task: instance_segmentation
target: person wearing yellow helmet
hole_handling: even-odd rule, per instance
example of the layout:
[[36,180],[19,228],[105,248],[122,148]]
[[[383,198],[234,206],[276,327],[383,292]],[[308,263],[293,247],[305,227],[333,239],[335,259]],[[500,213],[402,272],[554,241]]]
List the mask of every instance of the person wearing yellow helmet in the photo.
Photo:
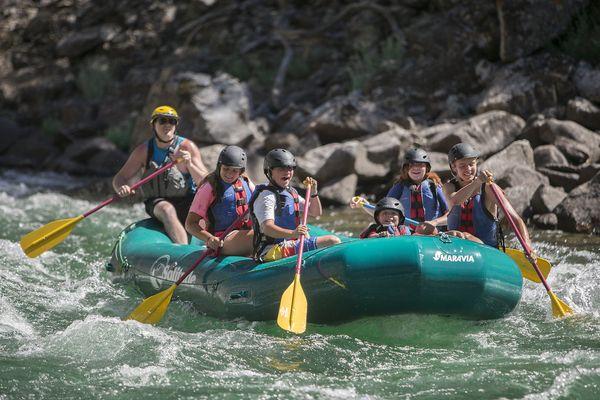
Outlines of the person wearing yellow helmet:
[[184,227],[185,220],[196,189],[196,183],[201,181],[207,174],[207,169],[203,163],[197,146],[193,142],[178,135],[176,131],[179,121],[179,116],[176,110],[172,107],[164,105],[155,108],[151,115],[150,122],[153,132],[153,137],[135,148],[123,166],[115,176],[112,183],[115,191],[121,198],[133,194],[130,185],[138,176],[141,171],[145,177],[172,160],[181,160],[177,165],[160,174],[139,189],[144,200],[146,211],[149,215],[163,223],[166,232],[174,243],[188,244],[188,237]]

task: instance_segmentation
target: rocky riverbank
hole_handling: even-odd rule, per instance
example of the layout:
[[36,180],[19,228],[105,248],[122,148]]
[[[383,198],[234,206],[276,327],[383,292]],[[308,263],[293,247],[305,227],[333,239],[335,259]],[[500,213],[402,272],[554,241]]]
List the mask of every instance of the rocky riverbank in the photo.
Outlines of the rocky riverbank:
[[149,137],[148,116],[155,105],[170,104],[182,114],[181,133],[197,142],[208,165],[213,165],[217,154],[225,143],[243,145],[251,155],[251,175],[262,181],[262,155],[273,147],[286,147],[299,156],[299,176],[312,175],[320,181],[320,195],[331,203],[343,204],[357,192],[383,194],[398,171],[400,156],[413,144],[428,149],[434,162],[433,169],[445,178],[449,174],[445,152],[455,143],[465,140],[480,149],[495,177],[517,209],[538,226],[577,232],[600,232],[600,24],[600,6],[589,0],[544,1],[410,0],[367,2],[327,1],[294,2],[213,0],[97,2],[86,0],[4,1],[0,30],[0,166],[8,168],[46,169],[80,175],[110,176],[122,165],[130,148]]

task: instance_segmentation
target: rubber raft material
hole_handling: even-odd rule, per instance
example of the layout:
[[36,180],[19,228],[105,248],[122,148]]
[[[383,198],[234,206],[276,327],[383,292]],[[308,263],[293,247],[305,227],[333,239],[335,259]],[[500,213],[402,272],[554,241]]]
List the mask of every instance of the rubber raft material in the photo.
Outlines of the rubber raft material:
[[[308,300],[308,318],[310,322],[322,323],[356,319],[364,316],[412,313],[452,315],[473,319],[489,319],[500,318],[511,312],[520,301],[522,286],[522,273],[510,257],[491,247],[452,237],[442,236],[403,236],[388,238],[354,239],[338,235],[342,240],[341,244],[304,253],[301,283]],[[184,281],[176,290],[174,298],[191,302],[201,313],[226,319],[243,318],[250,320],[276,320],[281,295],[293,280],[296,256],[261,264],[249,258],[232,256],[213,258],[207,257]],[[148,296],[169,288],[207,248],[195,238],[190,245],[173,244],[158,224],[151,220],[143,220],[128,227],[121,233],[107,267],[115,281],[133,281]],[[331,233],[312,225],[311,234],[316,236]]]

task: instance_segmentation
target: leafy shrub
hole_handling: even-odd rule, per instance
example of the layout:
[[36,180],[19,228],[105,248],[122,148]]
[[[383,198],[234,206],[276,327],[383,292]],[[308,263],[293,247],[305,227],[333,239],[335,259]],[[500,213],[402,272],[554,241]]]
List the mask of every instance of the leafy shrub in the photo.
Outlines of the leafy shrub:
[[105,134],[105,137],[116,145],[120,149],[124,151],[128,151],[130,143],[131,136],[134,126],[134,121],[131,117],[123,122],[108,129]]
[[347,70],[350,78],[352,90],[363,90],[374,77],[383,72],[391,72],[400,65],[405,53],[405,47],[403,42],[394,36],[390,36],[377,48],[368,48],[364,47],[359,49],[358,53],[351,57]]
[[102,98],[113,79],[109,64],[105,61],[99,58],[91,58],[84,62],[80,67],[77,75],[76,84],[79,89],[86,99],[91,100],[98,100]]

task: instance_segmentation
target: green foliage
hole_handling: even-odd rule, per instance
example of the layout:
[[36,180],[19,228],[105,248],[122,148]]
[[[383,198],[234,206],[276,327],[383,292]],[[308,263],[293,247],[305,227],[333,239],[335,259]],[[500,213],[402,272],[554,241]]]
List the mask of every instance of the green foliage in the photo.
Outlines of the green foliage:
[[105,134],[105,137],[116,145],[120,149],[124,151],[128,151],[130,143],[131,136],[134,126],[134,121],[131,117],[123,122],[108,129]]
[[370,48],[364,47],[359,49],[358,53],[352,56],[347,70],[351,82],[352,90],[364,90],[370,81],[378,75],[385,72],[391,72],[399,66],[405,53],[405,47],[403,42],[396,37],[390,36],[377,48]]
[[94,101],[102,98],[113,79],[111,71],[108,62],[99,58],[91,58],[84,62],[79,69],[76,80],[76,85],[86,99]]
[[575,17],[571,28],[555,42],[554,47],[576,59],[583,60],[596,64],[600,63],[600,3],[593,2]]
[[43,119],[41,126],[41,130],[47,135],[51,137],[53,137],[57,135],[62,128],[62,124],[61,123],[57,118],[51,116]]

